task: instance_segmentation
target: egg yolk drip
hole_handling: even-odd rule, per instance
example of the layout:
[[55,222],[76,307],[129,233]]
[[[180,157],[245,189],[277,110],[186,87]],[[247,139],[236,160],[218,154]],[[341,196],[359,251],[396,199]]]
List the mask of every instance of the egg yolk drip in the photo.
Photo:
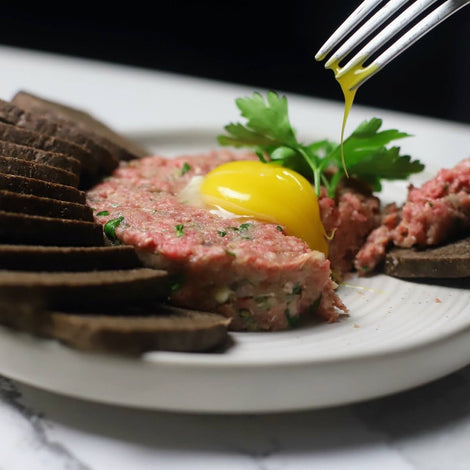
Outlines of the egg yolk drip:
[[283,226],[287,234],[296,236],[304,240],[312,250],[320,251],[327,255],[328,247],[323,226],[320,217],[319,206],[315,192],[311,184],[301,175],[294,171],[275,164],[268,164],[258,161],[234,161],[219,166],[207,174],[202,183],[200,190],[205,205],[222,209],[241,216],[249,216],[272,223],[276,223]]
[[328,68],[333,71],[344,95],[345,105],[341,130],[341,135],[340,139],[341,145],[341,154],[343,166],[347,175],[347,170],[344,159],[343,145],[344,139],[344,134],[348,117],[353,104],[356,93],[358,88],[362,82],[376,71],[378,67],[372,64],[364,68],[360,63],[347,72],[343,72],[337,61],[331,64]]

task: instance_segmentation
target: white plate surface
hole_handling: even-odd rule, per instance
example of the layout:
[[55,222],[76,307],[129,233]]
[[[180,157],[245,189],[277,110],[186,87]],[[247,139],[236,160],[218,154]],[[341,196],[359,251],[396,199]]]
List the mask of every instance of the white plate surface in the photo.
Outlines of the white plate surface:
[[[52,391],[86,399],[121,405],[167,410],[234,413],[284,411],[344,404],[397,392],[436,379],[470,363],[470,281],[464,280],[439,285],[402,281],[379,275],[366,279],[352,279],[338,291],[350,310],[350,315],[336,324],[321,324],[288,332],[232,334],[233,344],[226,352],[214,354],[150,353],[139,360],[78,352],[54,342],[0,328],[0,374]],[[25,89],[87,109],[116,129],[150,146],[155,152],[170,156],[184,152],[191,153],[215,147],[215,137],[228,121],[239,119],[233,99],[253,93],[254,89],[153,72],[0,47],[0,65],[3,71],[0,98],[8,99],[19,89]],[[470,154],[470,127],[463,125],[357,106],[353,109],[348,129],[362,120],[374,116],[383,118],[385,127],[397,127],[416,136],[402,142],[403,149],[435,168],[452,165]],[[302,138],[338,138],[342,103],[289,95],[291,119]],[[383,198],[403,200],[406,183],[387,185]]]

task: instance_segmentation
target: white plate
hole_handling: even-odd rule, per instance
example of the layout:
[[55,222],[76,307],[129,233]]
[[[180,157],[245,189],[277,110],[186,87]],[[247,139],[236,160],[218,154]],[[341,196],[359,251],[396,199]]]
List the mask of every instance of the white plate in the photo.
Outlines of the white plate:
[[[282,411],[322,407],[353,402],[396,392],[433,380],[470,363],[470,302],[469,281],[451,281],[446,286],[402,281],[379,275],[366,279],[353,279],[339,290],[340,295],[350,309],[350,316],[335,324],[323,324],[288,332],[232,334],[233,344],[226,352],[211,354],[151,353],[138,360],[77,352],[52,341],[38,339],[0,328],[0,373],[35,386],[76,397],[115,404],[169,410],[230,413]],[[2,70],[1,97],[7,100],[20,88],[88,109],[117,129],[149,145],[161,154],[172,155],[182,152],[193,152],[214,147],[216,135],[228,121],[238,119],[234,98],[252,93],[253,89],[97,63],[0,48],[0,65]],[[470,149],[470,130],[467,126],[356,106],[351,114],[350,129],[363,119],[375,116],[382,117],[386,127],[397,127],[417,136],[404,142],[402,148],[435,167],[448,166],[466,157]],[[291,119],[300,136],[338,138],[342,104],[289,95]],[[406,184],[391,184],[385,191],[384,198],[404,198]]]

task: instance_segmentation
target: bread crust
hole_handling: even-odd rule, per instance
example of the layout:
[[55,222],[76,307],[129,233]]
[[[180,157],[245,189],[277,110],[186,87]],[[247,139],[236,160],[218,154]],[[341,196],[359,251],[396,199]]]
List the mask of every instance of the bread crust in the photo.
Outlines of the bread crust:
[[388,252],[385,259],[384,270],[386,274],[396,277],[403,278],[459,278],[470,277],[470,236],[466,238],[451,242],[444,245],[425,249],[409,248],[394,248]]

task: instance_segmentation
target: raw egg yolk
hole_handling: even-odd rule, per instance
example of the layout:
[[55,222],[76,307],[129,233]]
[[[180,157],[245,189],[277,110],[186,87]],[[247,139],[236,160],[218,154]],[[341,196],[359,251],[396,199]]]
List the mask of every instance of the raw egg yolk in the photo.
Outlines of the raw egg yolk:
[[315,192],[311,184],[299,173],[275,164],[268,164],[258,161],[234,161],[219,166],[205,176],[200,189],[205,205],[222,209],[241,216],[248,216],[272,223],[276,223],[285,227],[285,232],[303,239],[311,249],[323,252],[327,255],[328,247],[325,237],[325,232],[320,217],[318,202]]

